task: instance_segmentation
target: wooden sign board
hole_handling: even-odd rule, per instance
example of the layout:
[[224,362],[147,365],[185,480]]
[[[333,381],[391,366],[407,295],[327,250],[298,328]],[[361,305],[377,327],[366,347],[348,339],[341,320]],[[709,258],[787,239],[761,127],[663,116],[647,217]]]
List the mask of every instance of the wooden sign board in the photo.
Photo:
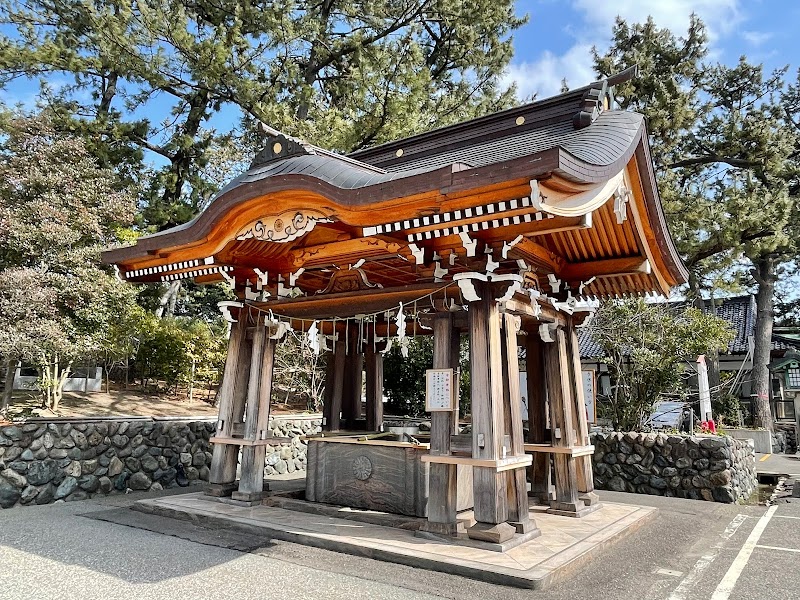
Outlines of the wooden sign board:
[[451,368],[447,369],[428,369],[426,372],[426,412],[447,411],[452,411],[456,410],[456,401],[455,376],[454,369]]

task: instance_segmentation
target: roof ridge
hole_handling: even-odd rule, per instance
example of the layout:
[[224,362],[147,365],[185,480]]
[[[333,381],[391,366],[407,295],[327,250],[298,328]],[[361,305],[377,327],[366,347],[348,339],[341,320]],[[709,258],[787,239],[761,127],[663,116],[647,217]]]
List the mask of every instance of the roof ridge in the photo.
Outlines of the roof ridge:
[[539,109],[549,104],[556,105],[563,102],[572,97],[576,97],[576,112],[570,119],[576,118],[585,111],[585,106],[588,92],[599,88],[606,92],[611,86],[628,80],[635,76],[638,71],[638,66],[634,66],[610,77],[604,78],[578,88],[553,96],[501,110],[496,112],[440,127],[354,151],[346,156],[352,157],[368,156],[391,148],[396,145],[414,143],[437,137],[450,132],[456,132],[460,130],[505,119],[518,113],[528,111],[534,108]]

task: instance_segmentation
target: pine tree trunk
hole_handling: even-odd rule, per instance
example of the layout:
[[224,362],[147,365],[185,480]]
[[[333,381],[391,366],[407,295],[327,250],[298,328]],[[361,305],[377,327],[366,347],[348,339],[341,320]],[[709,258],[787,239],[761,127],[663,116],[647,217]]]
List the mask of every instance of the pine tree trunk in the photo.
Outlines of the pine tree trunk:
[[155,315],[159,318],[166,316],[171,316],[174,312],[175,302],[181,286],[181,282],[178,280],[170,283],[164,293],[159,300],[159,306],[156,310]]
[[754,261],[755,268],[753,274],[758,284],[756,299],[757,310],[754,335],[754,343],[752,378],[752,403],[754,422],[754,427],[772,430],[773,426],[770,404],[771,392],[771,379],[768,367],[770,360],[771,343],[774,315],[773,311],[775,276],[775,260],[773,256],[769,255],[760,257]]

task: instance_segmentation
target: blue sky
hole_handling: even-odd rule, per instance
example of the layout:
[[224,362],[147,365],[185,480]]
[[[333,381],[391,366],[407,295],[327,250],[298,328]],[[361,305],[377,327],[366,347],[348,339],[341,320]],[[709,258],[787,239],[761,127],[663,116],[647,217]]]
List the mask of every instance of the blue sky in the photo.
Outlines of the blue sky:
[[708,27],[710,39],[711,58],[729,64],[735,63],[741,55],[747,55],[751,62],[764,63],[769,70],[789,64],[792,73],[800,66],[800,46],[797,39],[797,26],[800,21],[800,2],[793,0],[618,0],[611,1],[594,0],[520,0],[517,4],[517,14],[529,14],[530,22],[515,33],[515,55],[506,80],[517,82],[520,96],[526,98],[535,93],[541,98],[557,94],[562,80],[565,76],[570,87],[575,88],[595,80],[591,67],[591,49],[593,45],[604,50],[609,44],[611,29],[617,14],[630,22],[642,22],[651,14],[659,27],[666,27],[675,33],[685,33],[691,12],[697,13]]

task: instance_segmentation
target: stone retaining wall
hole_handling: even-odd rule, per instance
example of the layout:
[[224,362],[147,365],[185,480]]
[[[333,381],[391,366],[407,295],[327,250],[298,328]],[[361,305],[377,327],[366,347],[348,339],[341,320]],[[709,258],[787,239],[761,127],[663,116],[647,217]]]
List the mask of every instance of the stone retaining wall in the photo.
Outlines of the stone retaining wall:
[[316,416],[312,417],[287,416],[270,420],[270,428],[275,436],[282,437],[288,437],[292,439],[291,443],[278,446],[266,446],[267,452],[265,470],[265,475],[283,474],[306,470],[306,459],[307,443],[299,437],[321,432],[321,418]]
[[773,452],[781,452],[794,455],[797,451],[797,427],[795,424],[775,423],[775,432],[773,436]]
[[119,421],[91,421],[51,423],[35,422],[0,427],[0,507],[7,508],[20,504],[45,504],[59,500],[83,500],[95,494],[107,494],[131,490],[153,490],[199,480],[207,480],[211,456],[211,445],[208,440],[215,427],[215,421],[182,421],[123,420]]
[[746,442],[726,436],[687,436],[631,432],[627,433],[613,432],[609,433],[593,433],[591,438],[595,448],[593,463],[595,489],[601,489],[730,503],[747,498],[757,489],[754,449]]
[[[131,419],[119,420],[56,422],[31,422],[0,427],[0,508],[86,499],[96,494],[124,493],[128,490],[155,490],[208,480],[212,454],[212,444],[208,441],[215,429],[216,419],[186,420]],[[276,436],[292,438],[292,443],[267,447],[266,475],[306,469],[306,444],[299,436],[321,431],[321,418],[298,416],[271,418],[270,428]]]

